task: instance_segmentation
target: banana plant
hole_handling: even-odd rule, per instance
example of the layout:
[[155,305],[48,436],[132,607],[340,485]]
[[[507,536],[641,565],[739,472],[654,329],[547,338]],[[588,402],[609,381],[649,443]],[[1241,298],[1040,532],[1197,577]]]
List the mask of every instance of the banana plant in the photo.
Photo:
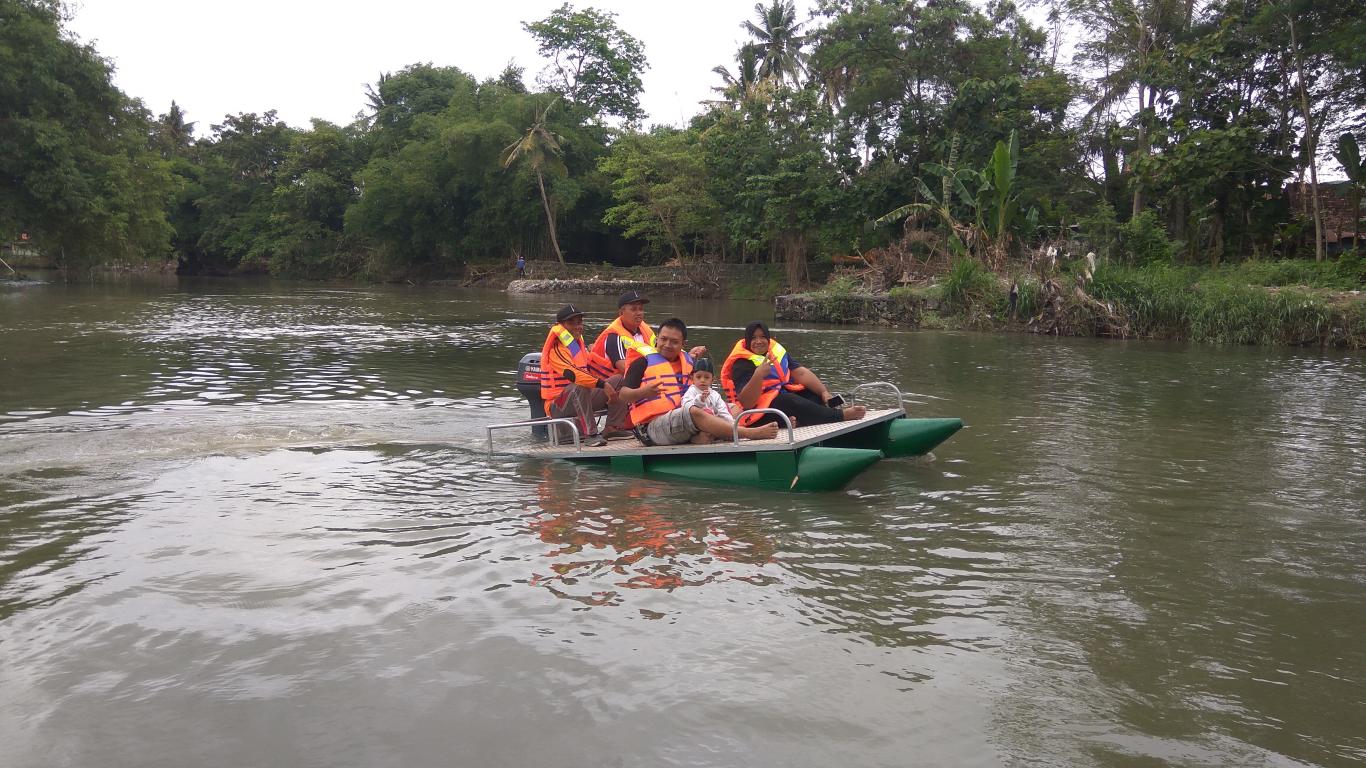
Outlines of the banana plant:
[[979,175],[981,182],[977,194],[979,220],[983,221],[989,259],[995,268],[1002,265],[1009,250],[1010,243],[1020,210],[1018,195],[1014,190],[1017,173],[1019,147],[1017,133],[1012,130],[1008,141],[998,141],[988,164]]
[[[969,251],[963,235],[967,233],[969,242],[984,244],[982,258],[994,269],[999,269],[1004,263],[1020,212],[1019,199],[1015,189],[1018,161],[1018,136],[1013,130],[1008,141],[998,141],[987,165],[980,171],[954,167],[958,143],[955,136],[947,166],[928,162],[923,166],[925,170],[940,177],[941,190],[937,196],[921,178],[914,179],[917,191],[927,202],[908,203],[886,214],[874,222],[879,225],[900,220],[914,212],[930,212],[938,216],[949,231],[949,244],[955,255],[964,256]],[[955,194],[972,214],[972,225],[964,226],[952,215],[952,199]]]
[[899,221],[914,213],[928,213],[938,217],[948,231],[948,245],[954,256],[962,257],[968,255],[968,248],[961,235],[972,230],[963,224],[954,216],[951,206],[953,195],[956,191],[964,203],[975,210],[976,205],[963,180],[973,180],[977,175],[975,171],[955,168],[959,143],[958,136],[953,136],[947,164],[925,163],[922,167],[927,171],[940,177],[940,191],[937,195],[921,177],[915,177],[914,182],[917,192],[926,202],[914,202],[903,205],[876,219],[873,223],[878,226]]

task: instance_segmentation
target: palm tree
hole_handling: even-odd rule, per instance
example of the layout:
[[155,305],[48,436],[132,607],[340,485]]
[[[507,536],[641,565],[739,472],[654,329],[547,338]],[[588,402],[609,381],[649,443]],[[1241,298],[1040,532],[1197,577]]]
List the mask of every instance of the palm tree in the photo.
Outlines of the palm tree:
[[[1156,117],[1156,108],[1165,91],[1158,82],[1177,35],[1190,23],[1189,6],[1185,0],[1070,0],[1068,7],[1071,16],[1094,36],[1082,46],[1082,56],[1091,63],[1104,67],[1105,73],[1098,81],[1100,93],[1083,120],[1089,124],[1135,93],[1137,98],[1135,159],[1149,154],[1150,128]],[[1131,215],[1140,214],[1146,203],[1143,185],[1135,178]]]
[[554,215],[547,193],[544,181],[544,170],[549,169],[562,173],[566,172],[561,156],[562,152],[560,145],[562,137],[547,128],[546,117],[555,100],[538,113],[524,135],[504,149],[502,163],[504,171],[520,159],[525,158],[536,178],[546,216],[551,242],[559,261],[563,264],[565,260],[558,244]]
[[184,112],[177,103],[173,100],[167,113],[160,116],[157,128],[173,152],[178,152],[187,148],[192,144],[194,138],[193,133],[196,122],[186,122]]
[[722,78],[722,86],[714,86],[711,90],[723,96],[725,101],[708,102],[719,105],[740,105],[750,100],[756,95],[759,82],[759,59],[761,52],[759,46],[753,43],[747,43],[740,48],[736,55],[737,68],[734,74],[724,66],[716,66],[711,70]]
[[804,71],[808,56],[800,50],[807,38],[799,33],[803,24],[796,21],[796,12],[794,0],[773,0],[767,8],[760,2],[753,7],[760,24],[747,21],[741,26],[754,37],[760,50],[760,77],[773,79],[781,83],[789,76],[792,83],[796,85]]
[[391,76],[386,73],[381,73],[376,84],[366,84],[365,91],[366,101],[370,113],[365,119],[369,122],[376,121],[381,111],[389,105],[385,98],[384,93],[385,86]]

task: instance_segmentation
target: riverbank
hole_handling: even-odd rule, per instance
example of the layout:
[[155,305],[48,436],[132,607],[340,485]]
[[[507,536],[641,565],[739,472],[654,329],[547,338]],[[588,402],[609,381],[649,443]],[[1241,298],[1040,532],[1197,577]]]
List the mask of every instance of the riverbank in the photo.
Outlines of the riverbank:
[[616,295],[632,290],[654,295],[671,295],[698,298],[723,298],[743,300],[771,300],[784,291],[784,273],[781,265],[728,264],[700,262],[674,265],[620,267],[605,264],[567,264],[540,261],[527,263],[524,276],[507,266],[480,267],[471,264],[465,279],[436,281],[467,286],[503,288],[509,293],[534,294],[575,293],[594,295]]
[[[1092,275],[1079,268],[1046,274],[994,275],[972,262],[961,262],[937,279],[881,292],[864,291],[852,280],[838,279],[818,291],[775,297],[775,319],[844,324],[864,324],[922,328],[957,328],[1073,336],[1183,340],[1205,343],[1279,345],[1366,348],[1366,292],[1343,286],[1361,285],[1360,262],[1346,259],[1338,263],[1287,262],[1251,263],[1221,270],[1172,267],[1102,267]],[[1279,278],[1293,284],[1259,284]]]

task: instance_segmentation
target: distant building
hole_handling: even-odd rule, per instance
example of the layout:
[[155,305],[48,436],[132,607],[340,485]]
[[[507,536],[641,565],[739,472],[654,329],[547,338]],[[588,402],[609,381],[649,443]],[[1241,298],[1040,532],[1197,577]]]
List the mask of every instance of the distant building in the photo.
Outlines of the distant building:
[[[1356,202],[1349,181],[1319,182],[1320,207],[1323,218],[1325,244],[1331,249],[1350,248],[1354,234],[1359,240],[1366,240],[1366,228],[1362,227],[1355,208]],[[1296,212],[1308,212],[1306,218],[1312,220],[1312,207],[1310,203],[1310,183],[1295,184],[1287,184],[1287,194],[1292,210]]]

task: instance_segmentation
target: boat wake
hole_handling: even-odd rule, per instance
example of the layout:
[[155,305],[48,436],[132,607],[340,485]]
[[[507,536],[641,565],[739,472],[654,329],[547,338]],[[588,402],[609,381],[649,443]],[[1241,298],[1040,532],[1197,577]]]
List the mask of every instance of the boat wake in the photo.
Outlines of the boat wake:
[[364,402],[297,403],[251,406],[169,406],[131,411],[109,409],[38,417],[0,425],[0,475],[72,466],[114,466],[160,460],[173,461],[216,455],[245,455],[280,449],[329,449],[390,444],[409,445],[439,444],[458,450],[484,450],[484,423],[525,418],[525,404],[506,398],[471,398],[459,400],[428,400],[414,403]]

